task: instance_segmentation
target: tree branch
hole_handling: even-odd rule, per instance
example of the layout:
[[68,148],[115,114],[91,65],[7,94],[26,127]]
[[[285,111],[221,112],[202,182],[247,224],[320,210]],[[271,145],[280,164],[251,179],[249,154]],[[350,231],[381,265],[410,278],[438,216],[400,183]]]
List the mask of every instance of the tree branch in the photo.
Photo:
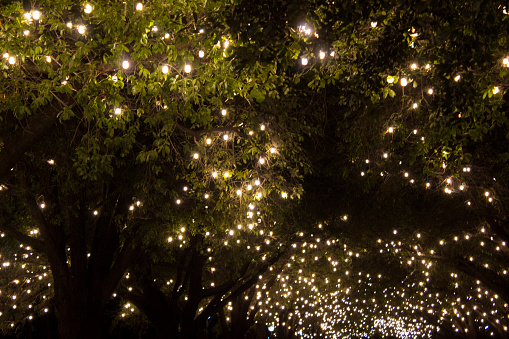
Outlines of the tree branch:
[[22,243],[28,245],[34,249],[40,252],[45,252],[45,245],[43,241],[36,239],[24,234],[19,231],[8,226],[7,226],[0,224],[0,231],[4,232],[9,235],[13,237]]

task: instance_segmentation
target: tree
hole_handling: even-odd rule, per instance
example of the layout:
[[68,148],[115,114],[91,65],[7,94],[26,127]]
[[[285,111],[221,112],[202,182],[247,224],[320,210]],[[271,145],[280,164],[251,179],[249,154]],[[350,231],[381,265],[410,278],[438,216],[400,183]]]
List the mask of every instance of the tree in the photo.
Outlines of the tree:
[[[186,223],[192,235],[230,228],[234,221],[254,216],[265,199],[280,200],[301,194],[298,182],[305,160],[296,141],[308,127],[300,124],[299,116],[276,112],[269,99],[277,99],[287,86],[275,63],[256,62],[246,65],[231,57],[230,37],[223,34],[225,3],[182,3],[170,5],[164,2],[140,3],[45,1],[24,12],[18,2],[2,6],[2,45],[7,50],[3,62],[2,93],[11,93],[2,97],[2,201],[1,230],[41,254],[41,259],[52,272],[55,308],[60,338],[100,337],[102,330],[101,316],[120,280],[146,242],[162,233],[170,235]],[[232,210],[231,216],[223,220],[204,217],[193,226],[192,219],[201,215],[187,215],[186,206],[195,206],[198,211],[210,207],[211,214]],[[280,62],[294,61],[283,55]]]

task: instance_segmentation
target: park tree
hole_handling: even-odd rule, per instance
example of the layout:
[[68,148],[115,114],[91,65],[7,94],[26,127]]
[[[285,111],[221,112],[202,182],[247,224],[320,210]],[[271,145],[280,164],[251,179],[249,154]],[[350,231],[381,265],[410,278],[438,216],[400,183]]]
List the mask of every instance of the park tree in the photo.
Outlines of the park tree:
[[253,321],[269,325],[278,337],[393,336],[501,336],[507,334],[507,233],[507,124],[506,81],[508,69],[507,10],[502,2],[444,3],[416,1],[376,1],[365,4],[352,1],[171,2],[104,1],[78,2],[61,0],[2,4],[0,21],[2,54],[0,161],[0,230],[2,234],[2,328],[15,327],[54,306],[61,338],[99,337],[103,330],[101,320],[109,304],[124,305],[119,318],[129,318],[141,312],[161,336],[176,335],[191,337],[208,328],[208,318],[217,319],[223,338],[247,332]]
[[[48,298],[54,306],[60,338],[100,337],[104,325],[101,321],[108,303],[128,269],[155,238],[172,239],[185,227],[191,239],[227,231],[241,223],[248,232],[261,235],[273,220],[270,216],[276,205],[301,194],[299,180],[307,165],[305,155],[300,151],[299,140],[310,131],[294,102],[286,98],[275,104],[289,85],[281,72],[294,62],[294,53],[287,52],[274,59],[246,63],[232,56],[235,42],[225,29],[231,8],[226,3],[106,2],[91,3],[67,1],[3,4],[1,21],[3,54],[1,176],[2,180],[1,221],[2,235],[16,239],[27,256],[38,260],[34,269],[16,252],[6,249],[3,273],[19,276],[17,292],[5,288],[2,296],[11,301],[4,305],[31,320],[32,312],[46,311]],[[30,301],[32,284],[42,276],[51,293]],[[15,312],[4,310],[2,315],[4,328],[18,326],[21,320]]]

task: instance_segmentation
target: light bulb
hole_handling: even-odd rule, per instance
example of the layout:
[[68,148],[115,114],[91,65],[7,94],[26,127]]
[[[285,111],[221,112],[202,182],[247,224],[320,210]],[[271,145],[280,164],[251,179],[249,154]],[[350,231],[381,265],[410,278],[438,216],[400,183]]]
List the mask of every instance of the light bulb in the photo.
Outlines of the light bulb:
[[[84,34],[86,29],[84,25],[79,25],[78,27],[78,31],[80,34]],[[70,27],[72,27],[72,22],[71,25]],[[68,26],[69,28],[69,25]]]
[[169,71],[169,67],[166,65],[165,64],[162,68],[162,72],[163,74],[167,74]]
[[86,14],[90,14],[92,11],[92,7],[91,5],[87,3],[86,5],[85,3],[84,11]]
[[306,65],[308,64],[308,59],[306,58],[301,58],[301,64],[305,66]]
[[34,10],[32,14],[33,19],[35,20],[39,20],[41,16],[41,14],[38,10]]
[[201,50],[198,52],[198,56],[201,58],[205,57],[204,56],[204,52],[205,51]]
[[45,60],[46,58],[46,62],[50,63],[51,61],[51,56],[46,56]]
[[10,56],[8,59],[9,64],[13,65],[14,64],[16,63],[16,60],[14,56]]
[[191,71],[191,65],[189,64],[185,64],[184,70],[186,73],[190,73]]
[[137,3],[136,6],[136,10],[138,11],[142,11],[143,9],[143,4],[141,3]]
[[321,51],[319,53],[319,57],[320,59],[324,59],[325,57],[325,52]]
[[401,78],[400,82],[401,86],[405,87],[405,85],[406,87],[408,83],[406,78]]
[[129,61],[125,60],[122,62],[122,67],[123,69],[127,69],[131,66],[130,65]]

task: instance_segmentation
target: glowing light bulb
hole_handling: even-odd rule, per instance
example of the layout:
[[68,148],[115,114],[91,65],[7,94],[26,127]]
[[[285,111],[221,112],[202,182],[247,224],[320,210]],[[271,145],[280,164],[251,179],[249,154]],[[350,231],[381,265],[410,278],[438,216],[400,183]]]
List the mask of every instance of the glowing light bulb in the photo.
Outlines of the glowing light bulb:
[[415,63],[414,62],[411,66],[412,71],[413,70],[416,70],[418,67],[419,66]]
[[141,3],[137,3],[136,6],[136,10],[138,11],[142,11],[143,9],[143,4]]
[[163,75],[164,74],[167,74],[169,71],[169,67],[166,65],[164,65],[161,70],[162,70]]
[[223,138],[226,142],[228,139],[228,134],[225,134],[223,137]]
[[8,59],[9,64],[13,65],[14,64],[16,63],[16,60],[14,56],[10,56]]
[[394,79],[395,81],[394,77],[390,76],[387,77],[387,82],[390,84],[394,83]]
[[52,60],[51,61],[51,56],[46,56],[46,58],[45,56],[46,62],[50,63]]
[[66,25],[67,27],[72,29],[73,25],[72,22],[67,22]]
[[80,34],[84,34],[86,30],[86,27],[83,25],[79,25],[78,27],[78,31]]
[[454,79],[454,81],[458,82],[461,78],[460,74],[459,76],[458,74]]
[[198,52],[198,56],[201,58],[205,57],[204,56],[204,52],[205,51],[201,50]]
[[211,139],[209,138],[206,139],[206,144],[209,145],[211,144]]
[[213,178],[217,178],[217,174],[218,175],[216,171],[214,171],[213,173],[212,171],[212,176]]
[[373,28],[377,27],[377,23],[378,22],[374,21],[372,22],[371,23],[371,27]]
[[387,133],[393,133],[394,132],[394,128],[393,127],[389,127],[387,131],[389,132]]
[[400,82],[401,86],[405,87],[405,85],[406,87],[408,83],[406,78],[401,78]]
[[130,65],[129,61],[125,60],[122,62],[122,67],[123,69],[127,69],[131,66]]
[[308,59],[303,57],[302,59],[301,57],[301,64],[304,66],[308,64]]
[[265,159],[264,158],[260,158],[259,161],[259,163],[263,165],[265,163]]
[[435,91],[431,88],[428,89],[428,94],[432,95],[434,92]]
[[199,158],[199,154],[198,153],[194,153],[193,156],[194,159],[198,159]]
[[120,115],[122,112],[121,108],[115,108],[114,110],[114,114],[116,115]]
[[84,11],[86,14],[90,14],[92,11],[92,7],[91,5],[87,3],[86,5],[85,3]]
[[495,95],[500,92],[500,91],[499,87],[495,86],[492,90],[492,93]]
[[320,59],[324,59],[326,54],[324,53],[326,52],[320,51],[319,53],[319,57]]
[[227,111],[226,109],[222,109],[221,113],[224,117],[225,115],[226,117]]
[[414,103],[412,107],[415,109],[419,106],[418,105],[417,103]]
[[185,64],[184,70],[186,73],[190,73],[191,71],[191,65],[189,64]]
[[41,14],[38,10],[34,10],[32,14],[32,18],[35,20],[39,20],[41,16]]

